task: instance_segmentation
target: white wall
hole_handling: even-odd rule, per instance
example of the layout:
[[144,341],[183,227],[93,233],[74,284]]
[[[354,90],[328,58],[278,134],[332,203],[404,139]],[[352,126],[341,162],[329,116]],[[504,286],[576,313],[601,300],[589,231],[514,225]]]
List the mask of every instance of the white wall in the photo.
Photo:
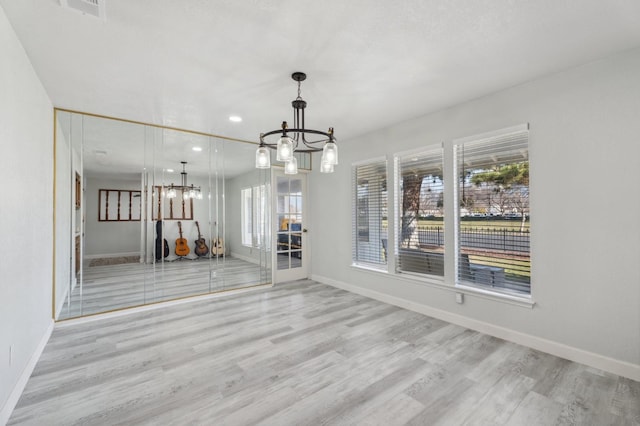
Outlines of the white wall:
[[57,201],[55,205],[55,215],[57,219],[55,225],[55,232],[58,237],[55,241],[56,266],[55,271],[55,294],[56,314],[61,310],[70,288],[72,276],[71,272],[74,260],[72,258],[74,251],[71,244],[71,234],[73,227],[72,220],[72,193],[70,189],[72,182],[70,147],[69,122],[70,114],[58,114],[56,126],[56,142],[55,146],[56,170],[55,190],[57,195]]
[[84,257],[98,257],[102,255],[109,255],[133,253],[139,253],[141,228],[140,221],[98,222],[99,194],[99,189],[140,190],[141,186],[140,180],[126,180],[114,178],[109,179],[88,177],[84,193],[85,197],[85,224]]
[[7,243],[0,246],[0,425],[6,422],[50,333],[52,325],[52,297],[53,191],[53,114],[52,105],[30,62],[7,19],[4,10],[0,9],[0,120],[0,180],[9,190],[4,194],[1,207],[0,234]]
[[[314,278],[413,307],[418,310],[621,374],[640,380],[640,204],[638,175],[640,168],[640,50],[634,50],[506,90],[438,112],[407,121],[353,140],[341,140],[340,163],[333,175],[321,175],[315,170],[310,183],[310,193],[315,222],[313,235],[323,235],[312,240],[313,259],[312,266]],[[443,289],[382,274],[367,272],[351,267],[351,209],[350,166],[353,162],[401,151],[529,122],[530,126],[532,293],[536,304],[532,309],[469,295],[463,305],[456,304],[451,289]]]
[[[126,255],[140,252],[141,230],[141,225],[139,221],[123,222],[99,222],[98,217],[98,198],[100,189],[140,190],[141,186],[140,180],[136,180],[100,177],[89,177],[85,190],[85,215],[86,230],[84,255],[88,258],[115,255]],[[206,195],[209,191],[209,184],[207,179],[189,176],[188,183],[200,187],[205,195],[203,200],[193,200],[193,220],[180,220],[184,238],[188,240],[188,246],[193,254],[195,246],[195,241],[198,237],[198,232],[195,222],[198,221],[202,237],[206,239],[207,246],[211,246],[211,236],[215,234],[217,226],[221,234],[224,230],[222,224],[222,213],[216,215],[215,194],[209,207],[209,201]],[[164,220],[164,237],[168,242],[172,254],[175,248],[175,241],[179,236],[177,220]],[[155,220],[148,232],[149,250],[155,245]],[[179,178],[172,180],[173,184],[180,184]]]

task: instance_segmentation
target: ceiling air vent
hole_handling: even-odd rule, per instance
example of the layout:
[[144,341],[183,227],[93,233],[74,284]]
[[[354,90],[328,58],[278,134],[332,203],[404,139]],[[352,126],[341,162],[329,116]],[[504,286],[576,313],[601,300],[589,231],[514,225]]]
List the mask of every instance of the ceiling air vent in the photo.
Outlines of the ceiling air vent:
[[60,0],[61,6],[78,12],[83,14],[93,16],[102,19],[106,19],[105,8],[105,0]]

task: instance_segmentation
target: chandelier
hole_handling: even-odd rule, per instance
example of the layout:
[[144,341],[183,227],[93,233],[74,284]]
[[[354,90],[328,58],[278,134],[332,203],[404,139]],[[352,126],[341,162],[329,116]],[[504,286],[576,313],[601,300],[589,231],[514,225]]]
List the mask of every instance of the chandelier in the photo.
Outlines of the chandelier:
[[203,196],[200,187],[195,187],[193,184],[189,186],[187,183],[187,177],[186,166],[187,162],[183,161],[181,163],[183,169],[181,173],[181,185],[177,185],[171,184],[167,187],[166,196],[167,198],[172,199],[177,197],[177,192],[178,190],[182,191],[182,196],[184,200],[193,199],[203,199]]
[[[309,153],[322,151],[320,173],[330,173],[334,172],[334,166],[338,164],[338,151],[335,138],[333,134],[333,128],[329,128],[327,132],[305,128],[305,110],[307,103],[301,97],[301,82],[306,79],[306,74],[302,72],[294,72],[291,77],[298,85],[298,97],[291,102],[294,112],[293,128],[289,129],[286,121],[282,122],[281,129],[260,134],[260,144],[256,152],[256,168],[271,168],[270,153],[268,149],[276,149],[276,160],[284,163],[285,174],[294,174],[298,172],[296,152]],[[274,135],[281,135],[276,142],[268,142],[267,138]]]

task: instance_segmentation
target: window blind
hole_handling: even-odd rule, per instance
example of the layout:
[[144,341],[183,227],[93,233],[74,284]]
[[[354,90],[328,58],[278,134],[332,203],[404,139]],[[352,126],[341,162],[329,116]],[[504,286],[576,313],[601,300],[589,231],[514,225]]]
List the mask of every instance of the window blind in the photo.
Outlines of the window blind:
[[445,251],[444,230],[444,189],[443,166],[443,149],[439,148],[422,152],[396,156],[397,189],[396,193],[397,231],[396,236],[397,248],[396,271],[401,272],[407,272],[444,277],[444,255]]
[[468,283],[507,292],[530,293],[530,238],[528,128],[510,132],[455,144],[457,186],[456,205],[458,210],[457,235],[457,275],[459,283]]
[[253,215],[252,219],[253,224],[252,229],[253,237],[253,246],[258,248],[262,247],[268,232],[269,232],[268,221],[268,207],[267,203],[268,199],[268,185],[261,185],[253,187]]
[[252,188],[246,188],[241,190],[241,226],[242,244],[251,247],[253,243],[253,216],[252,193]]
[[270,233],[268,224],[269,212],[268,214],[269,185],[260,185],[241,190],[241,214],[242,244],[249,247],[262,247],[265,242],[270,240]]
[[387,260],[387,243],[388,239],[387,226],[387,183],[386,160],[378,160],[354,166],[352,170],[352,186],[354,193],[352,219],[352,258],[354,263],[382,269],[386,268]]

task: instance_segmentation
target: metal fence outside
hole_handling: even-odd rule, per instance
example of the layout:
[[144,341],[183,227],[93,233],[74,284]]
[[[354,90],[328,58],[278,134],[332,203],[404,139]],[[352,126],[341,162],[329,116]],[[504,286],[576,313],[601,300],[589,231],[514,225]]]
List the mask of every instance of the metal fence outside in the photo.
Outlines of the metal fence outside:
[[[459,237],[460,246],[464,248],[498,250],[509,252],[529,253],[530,249],[530,232],[528,229],[523,231],[507,229],[479,228],[471,228],[461,227]],[[421,246],[444,246],[444,227],[440,226],[431,226],[427,227],[418,227],[417,232],[418,244]]]

